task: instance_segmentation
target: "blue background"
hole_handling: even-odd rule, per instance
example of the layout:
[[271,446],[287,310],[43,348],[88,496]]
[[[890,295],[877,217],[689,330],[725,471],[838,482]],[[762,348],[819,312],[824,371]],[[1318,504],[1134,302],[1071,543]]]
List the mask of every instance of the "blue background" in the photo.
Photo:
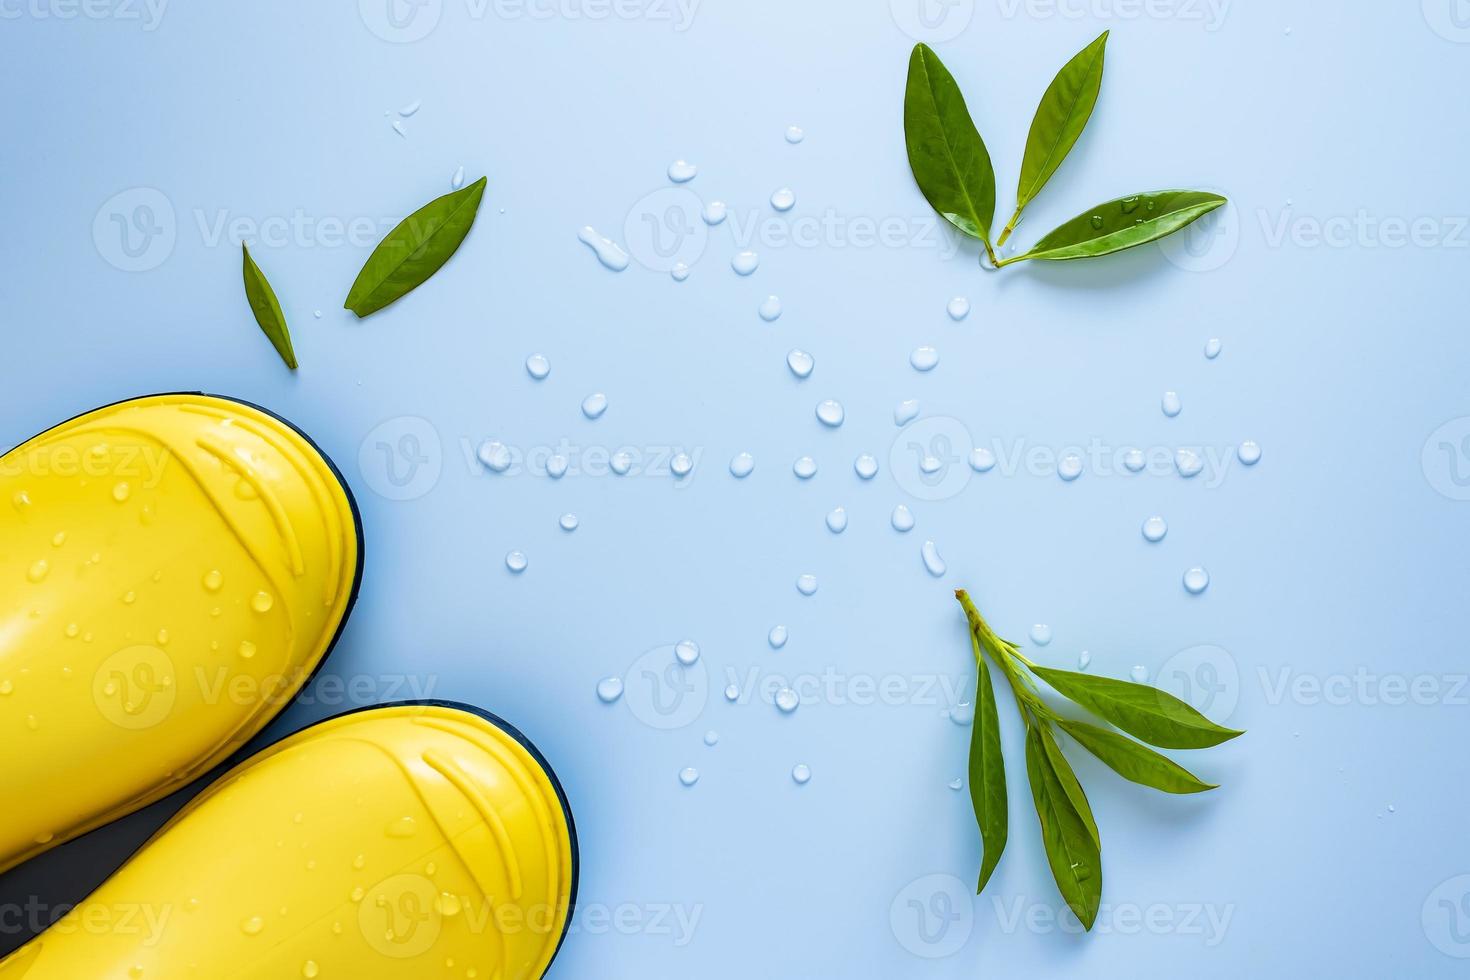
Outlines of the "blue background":
[[[463,0],[404,9],[406,33],[385,28],[383,1],[231,4],[174,1],[154,21],[143,6],[0,3],[0,80],[6,92],[0,292],[6,349],[0,443],[13,443],[91,406],[157,390],[200,389],[250,399],[296,421],[342,465],[362,505],[369,551],[361,600],[326,675],[367,685],[347,699],[312,690],[266,736],[363,702],[424,694],[479,703],[523,727],[566,784],[581,832],[583,910],[552,973],[557,977],[801,977],[1461,975],[1470,946],[1466,652],[1467,396],[1465,122],[1470,32],[1451,4],[1031,2],[964,0],[917,21],[916,4],[703,0],[686,23],[674,7],[635,0],[604,17],[575,4],[485,7]],[[1224,788],[1202,798],[1161,798],[1074,754],[1104,837],[1104,913],[1091,937],[1064,928],[1025,787],[1018,724],[1003,728],[1011,778],[1011,845],[984,896],[970,895],[981,855],[967,792],[957,792],[970,730],[942,716],[975,676],[953,588],[964,586],[1011,639],[1045,622],[1056,639],[1029,655],[1068,668],[1088,649],[1094,673],[1207,683],[1215,716],[1250,734],[1185,762]],[[1099,200],[1161,186],[1217,188],[1234,204],[1187,239],[1088,264],[988,272],[938,227],[909,175],[900,128],[906,57],[916,37],[930,40],[960,82],[997,165],[1003,221],[1035,102],[1058,66],[1103,29],[1113,30],[1102,97],[1087,132],[1017,232],[1021,243]],[[378,235],[448,185],[457,166],[490,186],[465,247],[428,285],[362,322],[340,304]],[[0,878],[0,903],[74,901],[180,803],[176,798]],[[243,234],[283,301],[302,366],[290,374],[254,326],[241,291],[238,240]],[[707,702],[684,700],[665,731],[644,669],[684,636],[699,641]],[[1070,484],[1042,461],[970,473],[968,444],[1056,453],[1095,442],[1108,452]],[[568,443],[575,469],[556,482],[532,465],[489,476],[469,455],[491,436],[525,451]],[[1187,481],[1167,467],[1127,475],[1110,455],[1126,447],[1208,449],[1221,465]],[[708,230],[659,192],[676,157],[700,166],[688,194],[729,202],[732,218]],[[682,285],[634,234],[648,214],[698,260]],[[576,466],[588,449],[630,446],[650,465],[621,478]],[[608,272],[576,238],[589,223],[635,252],[627,272]],[[765,702],[770,677],[825,676],[790,717]],[[912,441],[944,456],[942,500],[918,478]],[[666,446],[698,457],[685,481],[657,471]],[[628,673],[628,695],[612,706],[595,698],[598,678]],[[783,364],[792,346],[813,352],[817,370],[802,383]],[[824,397],[844,403],[847,423],[828,431],[812,413]],[[821,230],[805,244],[777,241],[769,219]],[[922,427],[900,435],[893,405],[919,399]],[[1209,568],[1210,590],[1192,598],[1180,578],[1194,564]],[[949,563],[936,580],[918,559],[929,538]],[[1281,684],[1339,683],[1367,673],[1337,698]],[[941,351],[932,374],[906,363],[920,343]],[[762,255],[749,279],[728,267],[741,246]],[[1138,527],[1157,512],[1171,532],[1150,546]],[[1394,704],[1392,677],[1435,693]],[[596,423],[578,411],[593,390],[611,401]],[[907,536],[888,526],[898,502],[919,521]],[[867,484],[851,468],[861,451],[883,466]],[[740,450],[758,461],[744,482],[726,471]],[[1265,452],[1249,470],[1232,453],[1249,438]],[[766,200],[784,185],[798,205],[779,217]],[[539,384],[522,366],[534,351],[553,363]],[[357,219],[375,230],[347,243],[331,232]],[[755,314],[767,293],[784,301],[775,324]],[[851,527],[834,536],[822,518],[841,504]],[[821,471],[802,483],[790,464],[806,453]],[[719,693],[733,674],[748,697],[732,706]],[[1422,220],[1419,240],[1403,243],[1391,226]],[[956,294],[974,306],[961,323],[945,315]],[[1180,392],[1183,414],[1160,413],[1163,391]],[[792,634],[780,652],[765,642],[777,622]],[[899,231],[880,243],[862,229],[886,221]],[[793,584],[808,571],[822,584],[808,599]],[[530,557],[519,577],[503,561],[512,548]],[[861,704],[867,681],[899,693]]]

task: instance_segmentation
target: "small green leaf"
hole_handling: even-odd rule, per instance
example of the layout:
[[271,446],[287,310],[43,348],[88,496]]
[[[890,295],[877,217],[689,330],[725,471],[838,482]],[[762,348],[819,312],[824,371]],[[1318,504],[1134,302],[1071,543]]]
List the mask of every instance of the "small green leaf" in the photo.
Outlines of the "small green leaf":
[[951,74],[927,45],[917,43],[911,55],[904,104],[905,138],[910,165],[919,188],[932,207],[961,231],[989,245],[996,198],[995,176],[989,153],[968,112],[964,97]]
[[1052,763],[1044,743],[1041,729],[1035,725],[1028,725],[1026,752],[1028,776],[1041,828],[1047,859],[1062,897],[1088,931],[1093,927],[1100,904],[1102,880],[1100,850],[1087,822],[1074,806]]
[[989,666],[984,657],[978,640],[971,630],[971,637],[977,668],[977,690],[975,700],[975,716],[970,745],[968,773],[972,802],[983,845],[983,857],[976,894],[983,890],[999,861],[1005,848],[1008,834],[1008,805],[998,717]]
[[271,342],[289,369],[296,370],[298,366],[287,323],[275,293],[267,279],[250,255],[248,248],[242,242],[244,288],[252,312],[261,330]]
[[1016,215],[1033,199],[1059,167],[1081,135],[1095,107],[1103,76],[1105,47],[1110,33],[1104,32],[1060,70],[1042,97],[1028,135],[1018,187]]
[[1205,192],[1170,190],[1130,196],[1105,203],[1081,214],[1048,233],[1028,253],[1003,261],[1007,264],[1028,259],[1053,261],[1096,257],[1128,249],[1166,237],[1225,204],[1225,197]]
[[1062,719],[1057,723],[1082,746],[1124,778],[1136,783],[1174,794],[1191,794],[1216,789],[1216,785],[1204,783],[1192,774],[1169,759],[1147,747],[1116,733],[1084,723]]
[[378,245],[368,259],[350,290],[344,306],[361,318],[382,309],[427,281],[457,250],[472,227],[488,178],[482,177],[470,186],[433,200],[399,223]]
[[1236,737],[1242,733],[1215,724],[1186,703],[1157,688],[1094,675],[1054,669],[1027,664],[1030,669],[1059,693],[1128,733],[1152,745],[1165,748],[1190,749],[1210,747]]
[[1038,725],[1041,735],[1041,740],[1050,764],[1073,807],[1084,822],[1095,845],[1100,846],[1100,837],[1088,800],[1071,766],[1062,753],[1049,727]]

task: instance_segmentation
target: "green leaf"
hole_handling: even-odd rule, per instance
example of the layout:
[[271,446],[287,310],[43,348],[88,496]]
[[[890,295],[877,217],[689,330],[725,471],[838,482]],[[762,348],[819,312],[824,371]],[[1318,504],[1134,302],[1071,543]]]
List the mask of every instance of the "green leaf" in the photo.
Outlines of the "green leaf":
[[1048,861],[1062,897],[1088,931],[1092,928],[1100,904],[1102,879],[1099,847],[1082,815],[1076,809],[1053,765],[1043,740],[1042,728],[1028,724],[1026,748],[1027,770]]
[[1038,726],[1041,733],[1041,741],[1049,762],[1070,802],[1084,822],[1095,845],[1100,848],[1100,837],[1087,798],[1072,768],[1057,744],[1049,726]]
[[1128,733],[1152,745],[1165,748],[1190,749],[1210,747],[1238,736],[1241,732],[1216,725],[1188,704],[1157,688],[1094,675],[1053,669],[1027,664],[1030,669],[1059,693]]
[[919,188],[932,207],[964,233],[989,244],[996,197],[995,175],[988,151],[970,116],[963,95],[951,75],[928,45],[916,44],[911,56],[904,105],[905,138],[910,165]]
[[1084,212],[1048,233],[1027,253],[1004,261],[1003,265],[1030,259],[1052,261],[1096,257],[1128,249],[1166,237],[1225,204],[1226,198],[1209,192],[1170,190],[1137,195],[1111,201]]
[[432,201],[398,224],[378,245],[368,259],[350,290],[344,306],[361,318],[382,309],[427,281],[457,250],[472,226],[488,180],[483,177],[471,185]]
[[1216,789],[1217,785],[1204,783],[1192,774],[1169,759],[1143,745],[1116,733],[1081,722],[1062,719],[1057,723],[1080,744],[1121,776],[1136,783],[1174,794],[1191,794]]
[[1005,848],[1008,834],[1008,804],[998,718],[990,670],[975,634],[970,631],[977,669],[977,690],[975,698],[975,716],[970,745],[968,773],[972,802],[983,845],[983,857],[976,894],[983,890],[999,861]]
[[1082,133],[1094,109],[1100,89],[1104,66],[1104,51],[1110,32],[1105,32],[1066,64],[1057,74],[1044,94],[1033,119],[1027,140],[1017,192],[1017,215],[1038,193],[1060,166]]
[[271,342],[289,369],[296,370],[298,366],[287,323],[275,293],[266,277],[251,257],[247,247],[242,242],[244,289],[252,312],[261,330]]

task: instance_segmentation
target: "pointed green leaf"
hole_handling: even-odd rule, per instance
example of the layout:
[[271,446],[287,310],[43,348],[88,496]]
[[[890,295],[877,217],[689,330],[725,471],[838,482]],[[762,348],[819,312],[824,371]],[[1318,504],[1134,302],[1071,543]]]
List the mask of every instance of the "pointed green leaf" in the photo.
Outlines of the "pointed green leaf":
[[378,245],[368,259],[350,290],[344,305],[360,318],[380,310],[408,293],[429,279],[457,250],[471,228],[488,180],[483,177],[471,185],[430,202],[399,223]]
[[1062,753],[1049,727],[1038,726],[1040,731],[1042,744],[1050,764],[1074,809],[1082,819],[1095,845],[1100,848],[1100,836],[1086,796],[1070,764]]
[[910,165],[919,188],[933,208],[964,233],[989,243],[996,196],[995,176],[988,151],[970,116],[963,96],[953,77],[927,45],[917,43],[911,55],[904,104],[905,138]]
[[1121,776],[1136,783],[1174,794],[1191,794],[1216,789],[1215,785],[1205,783],[1176,763],[1147,747],[1116,733],[1081,722],[1059,719],[1058,724],[1080,744]]
[[1081,135],[1094,109],[1100,89],[1104,66],[1104,52],[1109,33],[1105,31],[1060,70],[1042,97],[1028,135],[1017,193],[1017,214],[1033,199],[1059,167]]
[[268,281],[249,253],[248,248],[242,242],[244,288],[252,312],[261,330],[271,342],[288,368],[296,371],[298,364],[291,340],[287,323],[275,293]]
[[1205,192],[1171,190],[1136,195],[1107,202],[1081,214],[1048,233],[1029,251],[1021,256],[1007,260],[1007,264],[1028,259],[1052,261],[1096,257],[1120,251],[1161,239],[1183,228],[1226,203],[1225,197]]
[[1238,736],[1241,732],[1216,725],[1188,704],[1157,688],[1094,675],[1028,665],[1032,671],[1059,693],[1128,733],[1152,745],[1165,748],[1190,749],[1210,747]]
[[1100,850],[1081,814],[1075,809],[1048,756],[1039,727],[1030,724],[1027,731],[1026,754],[1028,777],[1041,828],[1047,859],[1062,897],[1087,930],[1091,929],[1099,909],[1102,883]]
[[1006,845],[1008,833],[1008,805],[998,717],[989,665],[984,658],[978,640],[971,630],[971,637],[977,668],[977,690],[975,698],[975,716],[970,745],[968,773],[972,803],[982,838],[983,857],[976,894],[983,890],[1001,857]]

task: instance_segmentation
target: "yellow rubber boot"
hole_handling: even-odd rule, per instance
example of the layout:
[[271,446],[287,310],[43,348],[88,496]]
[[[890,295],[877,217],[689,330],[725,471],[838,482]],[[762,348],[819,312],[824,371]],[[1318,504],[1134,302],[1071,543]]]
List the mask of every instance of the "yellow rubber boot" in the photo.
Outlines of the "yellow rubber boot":
[[228,758],[287,704],[329,651],[354,597],[361,566],[360,530],[350,493],[327,460],[294,428],[262,410],[233,401],[194,393],[141,398],[94,411],[58,426],[0,457],[0,774],[9,804],[0,820],[0,870],[174,792]]
[[490,716],[456,705],[421,703],[375,708],[339,716],[295,734],[250,758],[208,787],[86,901],[0,965],[0,980],[180,980],[278,980],[296,977],[353,980],[441,977],[522,980],[543,976],[560,943],[576,896],[576,846],[570,811],[549,767],[521,735]]

